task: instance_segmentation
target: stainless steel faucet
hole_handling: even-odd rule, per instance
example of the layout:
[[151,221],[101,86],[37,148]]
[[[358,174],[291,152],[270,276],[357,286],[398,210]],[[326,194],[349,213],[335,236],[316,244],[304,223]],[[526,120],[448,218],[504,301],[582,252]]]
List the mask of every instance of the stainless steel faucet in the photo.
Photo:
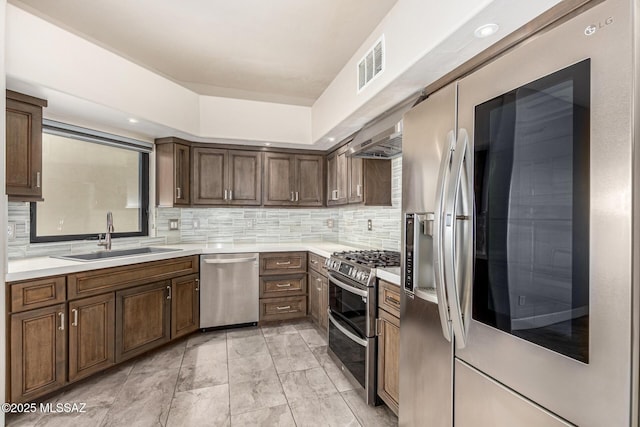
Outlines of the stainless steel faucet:
[[98,237],[99,241],[97,246],[105,246],[106,251],[110,251],[112,246],[111,235],[114,231],[113,220],[113,216],[110,210],[107,214],[107,228],[104,240],[101,239],[100,234]]

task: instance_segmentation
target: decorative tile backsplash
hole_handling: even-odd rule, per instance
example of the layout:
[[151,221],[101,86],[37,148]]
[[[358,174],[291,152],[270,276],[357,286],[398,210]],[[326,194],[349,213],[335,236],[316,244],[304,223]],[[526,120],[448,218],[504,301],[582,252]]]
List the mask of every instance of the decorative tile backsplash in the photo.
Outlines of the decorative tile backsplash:
[[[121,248],[167,244],[192,243],[273,243],[319,241],[335,242],[391,250],[399,250],[401,226],[401,157],[392,161],[392,207],[380,207],[350,206],[332,208],[287,209],[283,208],[155,208],[155,237],[143,238],[120,238],[114,241],[114,246]],[[13,259],[92,251],[96,249],[96,241],[87,241],[29,244],[29,204],[11,202],[8,211],[8,221],[16,224],[16,240],[8,243],[8,258]],[[169,230],[169,219],[179,219],[179,230]],[[372,220],[372,231],[368,230],[367,221]],[[333,220],[333,228],[328,227],[328,220]]]

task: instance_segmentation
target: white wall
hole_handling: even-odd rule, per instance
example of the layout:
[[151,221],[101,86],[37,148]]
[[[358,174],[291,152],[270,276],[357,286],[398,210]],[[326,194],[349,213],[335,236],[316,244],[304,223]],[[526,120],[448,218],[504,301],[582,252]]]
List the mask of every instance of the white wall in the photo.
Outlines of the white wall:
[[[8,79],[36,89],[32,95],[46,98],[48,90],[81,100],[71,103],[60,109],[64,114],[81,116],[87,113],[81,101],[89,101],[96,104],[105,122],[110,114],[131,117],[158,125],[155,130],[162,133],[153,137],[161,137],[184,133],[202,138],[251,139],[263,141],[291,143],[307,145],[311,144],[311,108],[307,107],[215,97],[201,96],[155,73],[25,11],[9,3],[7,7],[7,43],[6,74]],[[47,110],[56,111],[56,106],[51,102]]]
[[206,135],[218,138],[264,141],[311,145],[311,107],[254,101],[208,96],[200,96],[200,135]]

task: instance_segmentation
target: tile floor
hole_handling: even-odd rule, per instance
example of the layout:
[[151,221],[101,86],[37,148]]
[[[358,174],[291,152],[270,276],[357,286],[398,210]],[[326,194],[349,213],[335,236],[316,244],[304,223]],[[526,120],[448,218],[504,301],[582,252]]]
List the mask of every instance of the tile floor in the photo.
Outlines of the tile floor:
[[397,425],[397,418],[385,405],[374,408],[367,406],[361,396],[328,355],[326,340],[310,322],[304,320],[285,324],[199,333],[74,385],[45,401],[52,403],[86,403],[86,413],[51,414],[35,413],[7,417],[7,426],[190,426],[391,426]]

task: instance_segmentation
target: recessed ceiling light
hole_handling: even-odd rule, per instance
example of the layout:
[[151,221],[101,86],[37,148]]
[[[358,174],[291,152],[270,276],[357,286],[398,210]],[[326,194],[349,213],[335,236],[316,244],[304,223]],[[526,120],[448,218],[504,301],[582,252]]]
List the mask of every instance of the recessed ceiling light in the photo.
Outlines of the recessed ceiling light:
[[330,142],[334,142],[335,140],[335,138],[333,137],[329,137],[328,140]]
[[490,24],[486,24],[481,26],[477,28],[474,32],[475,37],[480,38],[484,38],[490,36],[494,34],[498,31],[499,27],[497,24],[491,23]]
[[263,144],[266,146],[271,146],[271,143],[267,143],[269,142]]
[[133,124],[138,123],[138,120],[134,118],[129,118],[128,121]]

